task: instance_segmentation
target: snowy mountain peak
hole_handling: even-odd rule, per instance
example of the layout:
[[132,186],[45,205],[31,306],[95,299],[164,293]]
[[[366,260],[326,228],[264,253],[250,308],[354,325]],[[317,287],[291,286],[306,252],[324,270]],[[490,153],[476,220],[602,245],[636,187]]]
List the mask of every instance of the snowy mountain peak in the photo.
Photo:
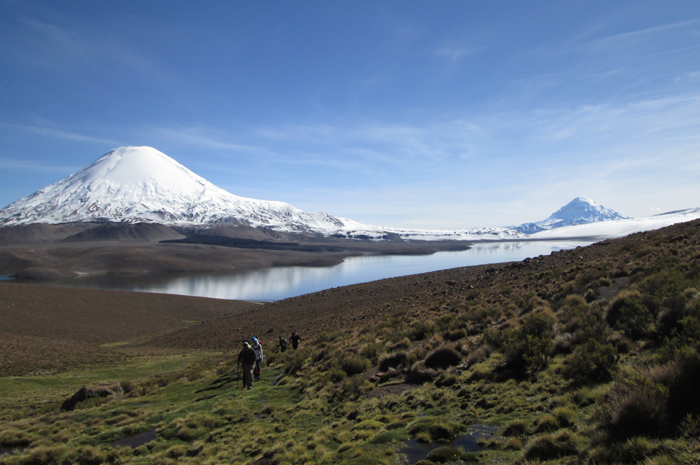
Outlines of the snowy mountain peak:
[[276,226],[293,221],[303,224],[309,221],[328,221],[328,215],[306,213],[282,202],[273,202],[242,198],[229,193],[205,180],[163,153],[151,147],[119,147],[105,154],[97,160],[74,174],[31,195],[15,202],[0,211],[0,225],[13,225],[35,223],[104,222],[146,222],[173,225],[193,225],[220,222],[243,224],[254,226]]
[[173,226],[206,226],[218,223],[250,226],[274,231],[303,232],[349,238],[379,239],[391,236],[403,239],[436,240],[460,240],[523,237],[518,232],[507,228],[480,228],[442,231],[408,230],[367,225],[321,212],[306,212],[282,202],[257,200],[236,196],[212,184],[161,152],[151,147],[121,147],[112,150],[78,172],[15,202],[0,210],[0,226],[46,223],[50,224],[96,222],[155,223]]
[[593,223],[597,222],[614,220],[629,219],[629,217],[624,216],[610,209],[606,208],[590,199],[583,197],[577,197],[559,210],[551,215],[548,219],[534,223],[526,223],[513,228],[524,233],[529,234],[561,227]]
[[570,223],[566,225],[589,223],[600,221],[604,221],[622,219],[628,218],[610,209],[606,208],[590,199],[583,197],[577,197],[569,203],[550,216],[547,221],[554,221],[558,220]]
[[75,181],[85,184],[89,190],[94,191],[101,188],[108,187],[115,189],[155,189],[168,191],[180,195],[192,195],[200,192],[209,183],[155,148],[145,147],[122,147],[114,149],[83,169],[73,175]]

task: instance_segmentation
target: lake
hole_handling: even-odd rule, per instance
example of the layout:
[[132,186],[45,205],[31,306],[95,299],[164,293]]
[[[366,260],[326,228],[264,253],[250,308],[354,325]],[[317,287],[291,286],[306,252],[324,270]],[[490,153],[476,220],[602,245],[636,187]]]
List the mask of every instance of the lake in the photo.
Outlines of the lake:
[[47,283],[61,286],[124,290],[229,299],[264,301],[273,301],[331,288],[395,277],[459,267],[522,260],[526,258],[549,254],[555,251],[589,245],[595,241],[567,240],[537,241],[482,243],[475,244],[470,250],[455,252],[440,252],[430,255],[349,257],[343,263],[330,267],[281,267],[237,273],[187,275],[126,278],[85,277]]

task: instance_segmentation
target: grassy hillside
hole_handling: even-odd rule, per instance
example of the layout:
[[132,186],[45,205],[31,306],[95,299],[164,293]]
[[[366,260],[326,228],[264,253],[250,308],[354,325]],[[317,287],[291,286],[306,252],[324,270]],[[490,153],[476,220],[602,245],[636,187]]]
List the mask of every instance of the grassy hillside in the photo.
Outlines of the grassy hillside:
[[[700,291],[700,221],[696,221],[515,263],[449,270],[330,290],[220,315],[199,324],[166,329],[116,344],[96,346],[112,355],[108,365],[95,358],[65,365],[60,372],[0,378],[0,447],[14,452],[0,456],[0,463],[16,464],[83,463],[402,463],[463,463],[700,463]],[[240,391],[235,356],[242,337],[262,336],[268,360],[262,379],[251,391]],[[84,384],[117,381],[122,386],[110,397],[79,402],[75,411],[60,412],[60,404]],[[287,335],[294,328],[304,337],[300,350],[280,354],[273,349],[278,333]],[[7,333],[17,341],[48,335]]]

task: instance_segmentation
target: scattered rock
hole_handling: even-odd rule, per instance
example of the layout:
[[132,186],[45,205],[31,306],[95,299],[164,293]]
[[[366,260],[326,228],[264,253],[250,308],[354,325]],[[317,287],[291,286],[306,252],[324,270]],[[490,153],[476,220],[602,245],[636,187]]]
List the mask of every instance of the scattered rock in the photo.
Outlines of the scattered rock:
[[63,402],[61,409],[63,411],[70,411],[74,410],[77,403],[91,398],[100,397],[108,397],[112,396],[115,397],[123,395],[123,390],[119,383],[106,383],[98,385],[92,385],[84,386],[70,398]]

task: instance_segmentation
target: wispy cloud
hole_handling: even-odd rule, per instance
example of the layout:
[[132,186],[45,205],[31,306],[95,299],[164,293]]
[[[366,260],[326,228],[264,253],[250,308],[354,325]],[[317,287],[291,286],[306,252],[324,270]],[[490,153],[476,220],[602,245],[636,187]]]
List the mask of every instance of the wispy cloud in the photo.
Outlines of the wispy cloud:
[[38,161],[24,160],[20,161],[16,160],[12,160],[0,159],[0,168],[8,170],[14,170],[36,172],[46,172],[69,173],[79,170],[81,167],[77,166],[59,165],[49,165],[44,161]]
[[15,130],[23,131],[41,135],[51,138],[82,142],[87,142],[103,144],[107,144],[114,147],[121,144],[117,141],[111,139],[95,137],[66,130],[40,126],[8,124],[0,124],[0,127]]
[[659,34],[664,34],[670,31],[674,31],[689,26],[696,26],[700,25],[700,20],[691,20],[676,23],[641,29],[629,32],[616,34],[594,40],[588,44],[598,47],[609,47],[617,45],[627,45],[639,39],[650,39]]
[[170,79],[170,74],[161,69],[155,61],[131,49],[116,37],[102,35],[85,27],[72,24],[67,20],[62,23],[44,21],[33,18],[22,18],[17,22],[18,28],[12,32],[14,36],[11,41],[12,47],[2,47],[6,57],[13,57],[38,68],[46,69],[56,73],[80,77],[96,73],[104,75],[121,75],[126,72],[161,81]]
[[437,48],[435,52],[437,56],[447,59],[450,63],[454,64],[469,56],[481,51],[482,47],[475,46],[471,44],[462,44],[452,43],[443,45]]
[[148,137],[157,138],[171,142],[207,149],[236,153],[244,152],[249,153],[253,152],[262,153],[266,151],[264,148],[258,146],[238,143],[232,141],[232,137],[220,128],[214,128],[201,125],[195,126],[167,127],[151,127],[139,132]]

